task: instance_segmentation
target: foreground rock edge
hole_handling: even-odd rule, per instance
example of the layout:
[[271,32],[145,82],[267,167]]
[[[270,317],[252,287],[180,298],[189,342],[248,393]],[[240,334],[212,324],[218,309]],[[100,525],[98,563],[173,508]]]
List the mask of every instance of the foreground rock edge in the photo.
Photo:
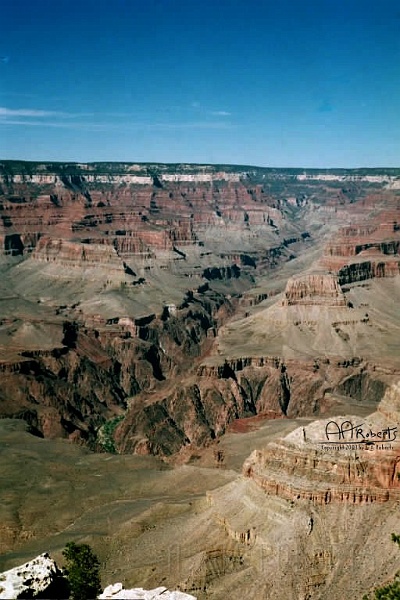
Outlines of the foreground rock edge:
[[[20,598],[68,598],[67,583],[62,571],[48,553],[43,553],[30,561],[0,574],[0,599],[7,600],[12,600]],[[196,600],[195,596],[176,591],[169,591],[164,587],[159,587],[152,590],[146,590],[142,588],[124,589],[121,583],[108,585],[99,597],[100,599],[153,600]]]

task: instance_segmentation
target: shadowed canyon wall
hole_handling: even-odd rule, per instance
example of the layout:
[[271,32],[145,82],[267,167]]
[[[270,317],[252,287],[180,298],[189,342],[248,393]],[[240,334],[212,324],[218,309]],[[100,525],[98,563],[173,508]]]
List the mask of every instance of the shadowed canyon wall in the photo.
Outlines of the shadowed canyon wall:
[[[114,164],[78,165],[4,162],[0,166],[0,242],[3,254],[3,313],[0,318],[0,415],[24,418],[36,434],[48,437],[66,436],[97,449],[170,455],[188,445],[201,447],[223,434],[231,420],[261,413],[273,417],[315,414],[325,407],[326,395],[335,392],[373,403],[383,395],[386,383],[362,357],[326,359],[317,354],[306,361],[287,360],[281,353],[269,357],[267,344],[264,356],[245,354],[240,358],[219,357],[216,342],[222,326],[232,320],[241,307],[252,307],[277,296],[282,309],[311,306],[344,309],[349,305],[341,286],[374,277],[394,277],[398,272],[399,229],[398,222],[399,203],[393,184],[396,173],[383,173],[378,181],[367,173],[312,173],[303,178],[302,172],[228,167]],[[351,215],[356,225],[344,227],[325,250],[317,272],[301,277],[291,275],[282,299],[283,285],[246,297],[259,280],[316,248],[333,214],[339,227]],[[375,221],[363,225],[366,211],[375,208]]]

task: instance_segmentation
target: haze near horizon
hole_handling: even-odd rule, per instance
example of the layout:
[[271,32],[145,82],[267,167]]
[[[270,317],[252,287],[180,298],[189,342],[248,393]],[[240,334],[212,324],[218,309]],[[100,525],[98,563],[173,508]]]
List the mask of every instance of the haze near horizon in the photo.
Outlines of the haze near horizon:
[[3,0],[0,30],[0,158],[5,159],[90,162],[99,161],[215,163],[304,168],[398,167],[400,152],[400,9],[394,0],[379,2],[355,0],[332,2],[325,0],[304,2],[284,0],[280,2],[229,0],[195,2],[180,0],[135,0],[93,1]]

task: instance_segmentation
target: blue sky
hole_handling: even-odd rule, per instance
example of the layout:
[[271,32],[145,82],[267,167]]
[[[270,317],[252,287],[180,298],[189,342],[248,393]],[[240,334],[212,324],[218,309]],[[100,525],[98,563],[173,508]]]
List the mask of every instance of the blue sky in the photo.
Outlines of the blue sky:
[[225,163],[288,167],[323,167],[400,166],[400,5],[397,0],[279,0],[96,0],[0,0],[0,158],[72,161],[139,161]]

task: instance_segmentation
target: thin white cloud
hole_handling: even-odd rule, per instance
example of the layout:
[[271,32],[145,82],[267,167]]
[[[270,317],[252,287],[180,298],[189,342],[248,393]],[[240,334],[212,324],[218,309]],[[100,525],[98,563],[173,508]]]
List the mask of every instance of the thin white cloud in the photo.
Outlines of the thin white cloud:
[[11,117],[38,118],[54,117],[66,119],[71,118],[83,118],[92,117],[96,115],[93,113],[72,113],[61,111],[54,111],[38,109],[33,109],[19,108],[17,109],[5,107],[0,107],[0,117],[6,118]]
[[191,104],[191,108],[196,110],[196,111],[204,114],[205,115],[224,117],[226,117],[231,116],[232,113],[228,111],[224,110],[211,110],[204,107],[199,103],[201,102],[192,102]]
[[182,122],[178,123],[168,122],[160,123],[138,122],[114,123],[116,122],[85,122],[57,121],[21,119],[13,119],[5,118],[0,113],[0,126],[13,126],[44,127],[70,129],[74,129],[96,131],[107,131],[114,130],[125,131],[131,129],[160,130],[189,129],[229,129],[233,126],[225,122],[198,121],[194,122]]
[[231,116],[232,113],[224,110],[218,110],[216,111],[210,111],[210,114],[214,116]]
[[0,107],[0,116],[11,117],[39,117],[60,116],[64,114],[56,111],[51,111],[31,109],[12,109],[4,107]]
[[112,128],[117,128],[114,124],[102,123],[88,123],[65,121],[48,121],[44,120],[40,121],[33,120],[11,119],[5,119],[0,117],[0,126],[19,126],[60,128],[67,129],[106,130]]

